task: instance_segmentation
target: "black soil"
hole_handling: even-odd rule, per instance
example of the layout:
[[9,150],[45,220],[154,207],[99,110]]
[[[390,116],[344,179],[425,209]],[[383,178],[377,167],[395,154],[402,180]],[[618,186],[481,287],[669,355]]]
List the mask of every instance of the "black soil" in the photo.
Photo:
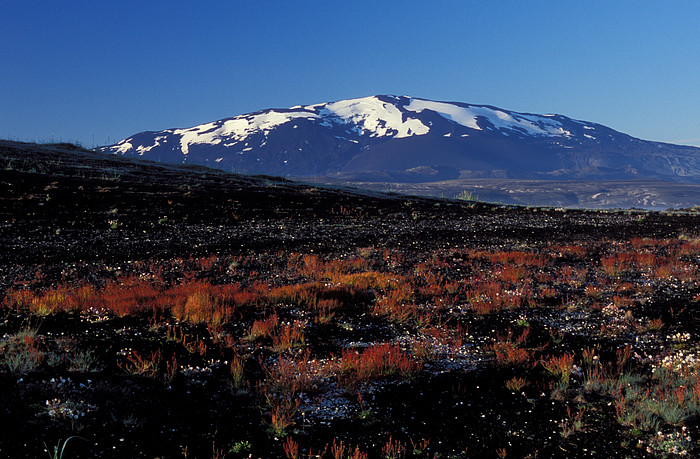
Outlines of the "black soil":
[[[35,145],[1,141],[0,146],[0,300],[0,353],[0,455],[6,457],[60,457],[69,458],[116,457],[294,457],[293,445],[305,457],[401,457],[646,457],[700,454],[698,409],[688,407],[679,420],[658,408],[645,421],[623,418],[619,410],[642,406],[629,387],[677,389],[681,376],[661,380],[656,370],[662,357],[695,354],[700,333],[698,326],[700,249],[700,216],[690,211],[647,212],[635,210],[603,211],[516,207],[327,188],[270,177],[233,175],[210,169],[124,160],[65,145]],[[85,287],[98,292],[131,279],[146,280],[162,293],[191,282],[248,289],[313,284],[317,300],[336,300],[340,308],[324,321],[305,299],[241,305],[222,323],[177,319],[168,305],[127,314],[74,307],[46,312],[10,299],[22,291],[35,296]],[[524,264],[532,300],[479,313],[469,286],[494,278],[508,266],[488,257],[506,251],[543,255],[545,264]],[[328,267],[340,260],[360,260],[344,274],[373,271],[417,282],[406,302],[433,313],[429,321],[377,310],[376,305],[391,295],[389,286],[352,287],[307,267],[311,261]],[[379,343],[394,343],[420,367],[415,371],[386,374],[357,382],[328,362],[339,361],[344,349],[361,351]],[[249,338],[254,321],[278,315],[277,334],[286,324],[303,323],[304,340],[286,348],[274,345],[274,337]],[[279,388],[275,371],[283,361],[322,366],[307,385],[292,389]],[[669,274],[631,262],[618,272],[602,267],[605,256],[646,252],[658,260],[678,260]],[[584,350],[594,350],[607,382],[593,388],[584,363]],[[565,385],[545,364],[561,355],[574,356]],[[284,397],[297,404],[286,427],[275,429],[274,408],[285,405]],[[500,359],[493,344],[501,342],[528,354],[523,363]],[[229,364],[239,358],[243,363],[243,382],[234,384]],[[157,361],[154,371],[138,371],[134,355]],[[423,356],[414,346],[440,334],[445,332]],[[9,361],[25,350],[30,366],[17,369]],[[691,367],[681,375],[689,394],[695,374]],[[524,285],[518,280],[500,294],[509,295]],[[515,390],[508,383],[518,377],[527,382]],[[627,345],[632,357],[620,363]]]

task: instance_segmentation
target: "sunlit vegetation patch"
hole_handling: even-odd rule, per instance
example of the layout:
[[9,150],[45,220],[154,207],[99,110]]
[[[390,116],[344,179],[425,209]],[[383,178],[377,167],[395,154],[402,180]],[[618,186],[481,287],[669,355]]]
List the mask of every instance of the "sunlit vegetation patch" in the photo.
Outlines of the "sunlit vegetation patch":
[[[440,374],[463,379],[487,370],[492,377],[492,390],[521,411],[547,418],[563,448],[578,445],[614,425],[622,439],[619,449],[662,455],[697,452],[690,438],[699,434],[696,421],[700,416],[700,356],[695,344],[700,337],[693,321],[700,306],[700,241],[689,239],[635,239],[623,242],[605,241],[508,249],[473,249],[454,247],[422,254],[368,247],[341,256],[293,253],[182,259],[138,263],[99,282],[64,282],[37,289],[31,279],[20,279],[5,292],[1,304],[9,325],[0,342],[0,372],[16,379],[93,374],[92,379],[118,378],[124,386],[135,382],[167,392],[215,386],[221,395],[245,404],[256,416],[278,457],[306,457],[314,452],[321,457],[429,457],[440,451],[424,427],[403,433],[396,431],[374,439],[329,437],[335,423],[377,423],[389,420],[376,399],[402,385],[421,385]],[[100,408],[97,399],[82,400],[53,397],[37,416],[49,416],[76,435],[90,434],[90,420]],[[522,440],[535,434],[536,427],[526,427],[521,414],[512,414],[516,426],[489,454],[503,457],[544,446]],[[217,457],[240,457],[269,447],[242,440],[216,438],[212,448]],[[471,404],[486,417],[491,413],[480,400],[484,389],[463,394],[458,388],[448,398]],[[48,329],[61,319],[81,332],[62,336]],[[454,438],[450,448],[476,448],[467,437]],[[144,421],[122,417],[113,422],[138,428]],[[117,389],[106,385],[95,390],[109,398]],[[116,330],[108,340],[95,337],[111,326]]]

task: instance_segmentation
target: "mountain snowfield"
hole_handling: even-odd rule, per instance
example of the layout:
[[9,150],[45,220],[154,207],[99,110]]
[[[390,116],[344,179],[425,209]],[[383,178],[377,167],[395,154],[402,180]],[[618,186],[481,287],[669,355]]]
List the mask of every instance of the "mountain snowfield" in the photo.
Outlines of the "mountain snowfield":
[[100,150],[111,153],[129,155],[165,162],[200,164],[236,172],[289,176],[359,175],[370,181],[420,181],[461,178],[594,179],[628,179],[639,178],[691,182],[700,182],[700,149],[637,139],[596,123],[576,120],[560,115],[541,115],[515,112],[490,106],[453,102],[443,102],[405,96],[379,95],[368,97],[280,109],[264,110],[187,128],[140,133]]
[[[430,127],[417,118],[411,118],[409,112],[418,113],[430,110],[455,123],[474,130],[494,129],[535,136],[572,136],[559,121],[551,119],[554,115],[538,116],[506,111],[492,107],[440,102],[406,97],[386,96],[394,99],[389,102],[377,96],[328,103],[294,107],[285,110],[273,109],[205,124],[186,129],[163,130],[163,135],[155,137],[153,145],[133,147],[133,138],[122,140],[112,150],[117,153],[131,153],[134,149],[140,156],[158,146],[168,133],[180,137],[180,149],[187,155],[191,144],[203,144],[231,146],[258,132],[266,135],[277,126],[301,119],[317,122],[326,127],[342,126],[363,136],[401,138],[430,133]],[[582,123],[590,130],[596,127]],[[478,124],[481,118],[483,127]]]

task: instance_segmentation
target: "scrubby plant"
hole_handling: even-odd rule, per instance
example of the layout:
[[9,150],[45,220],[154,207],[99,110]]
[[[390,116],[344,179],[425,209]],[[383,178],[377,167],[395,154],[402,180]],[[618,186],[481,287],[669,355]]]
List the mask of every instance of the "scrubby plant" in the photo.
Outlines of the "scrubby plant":
[[267,337],[272,337],[277,326],[279,322],[277,314],[273,314],[266,319],[259,320],[255,320],[252,325],[245,339],[249,341],[254,341],[260,338]]
[[514,392],[520,392],[525,387],[529,384],[526,378],[522,377],[513,377],[505,382],[505,387]]
[[395,344],[383,343],[385,344],[373,345],[360,352],[347,348],[343,348],[340,367],[340,378],[346,385],[377,378],[391,376],[409,376],[417,372],[421,367],[421,363],[404,352]]
[[277,334],[272,337],[273,341],[272,349],[278,352],[300,347],[304,345],[304,323],[300,321],[296,321],[293,323],[289,323],[281,325]]
[[279,357],[272,367],[265,369],[266,379],[265,384],[262,389],[264,393],[273,394],[290,399],[300,392],[307,392],[312,388],[313,382],[309,368],[310,353],[308,350],[296,359],[288,359],[283,357]]
[[76,350],[69,355],[68,360],[68,369],[72,371],[84,372],[93,371],[98,361],[98,359],[93,350]]
[[234,390],[238,390],[242,389],[245,383],[244,363],[245,363],[243,358],[235,354],[232,359],[229,367],[231,376],[231,385]]
[[494,343],[490,344],[490,349],[494,354],[495,361],[498,365],[507,366],[519,366],[523,365],[529,361],[531,357],[531,352],[527,349],[522,347],[526,342],[530,332],[530,328],[524,328],[522,332],[518,337],[514,337],[513,331],[509,329],[507,335],[498,335]]
[[140,353],[132,350],[126,357],[126,361],[119,365],[129,374],[137,375],[154,378],[158,375],[161,369],[162,357],[162,351],[158,349],[147,354]]
[[238,441],[233,444],[229,449],[230,453],[239,455],[248,453],[252,449],[252,444],[246,440],[241,440],[243,441]]
[[299,459],[299,444],[290,437],[287,437],[283,445],[283,448],[287,459]]
[[566,353],[559,356],[554,356],[541,361],[542,365],[545,369],[549,373],[558,379],[563,386],[568,386],[571,374],[574,368],[574,362],[573,355]]
[[267,403],[270,408],[268,413],[269,417],[269,433],[276,438],[280,438],[286,436],[289,428],[295,424],[295,418],[302,402],[298,399],[271,397],[267,397]]
[[560,433],[562,437],[566,439],[574,433],[582,430],[584,425],[583,417],[585,413],[585,408],[579,408],[577,412],[572,412],[571,407],[567,405],[567,413],[566,417],[560,424],[561,431]]
[[382,454],[383,458],[388,459],[399,459],[405,457],[407,450],[406,445],[402,442],[398,440],[394,440],[391,436],[388,441],[382,446]]
[[16,333],[0,340],[0,357],[11,374],[25,374],[37,370],[45,359],[45,355],[40,346],[41,340],[38,334],[38,328],[28,325]]

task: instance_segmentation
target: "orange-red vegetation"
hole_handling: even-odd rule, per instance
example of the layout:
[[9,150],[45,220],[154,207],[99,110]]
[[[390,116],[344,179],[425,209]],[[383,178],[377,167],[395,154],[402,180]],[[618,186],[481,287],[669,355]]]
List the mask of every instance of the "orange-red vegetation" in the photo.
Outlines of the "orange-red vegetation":
[[400,349],[398,345],[386,343],[373,345],[361,351],[345,348],[342,352],[340,368],[341,380],[346,383],[360,382],[387,376],[408,376],[420,370],[422,366],[420,362]]
[[394,289],[390,290],[382,297],[375,302],[372,308],[372,314],[386,316],[392,320],[399,322],[406,322],[417,317],[418,313],[418,309],[413,302],[413,293],[410,285],[404,283]]
[[568,383],[574,366],[574,359],[572,354],[566,353],[559,356],[553,356],[542,361],[542,365],[548,372],[562,381]]
[[247,335],[247,339],[253,341],[257,339],[267,337],[267,338],[272,337],[278,324],[278,318],[277,314],[273,314],[268,318],[254,321]]
[[574,245],[570,244],[570,245],[555,246],[551,247],[552,253],[562,256],[582,257],[587,256],[588,250],[585,246],[581,245]]
[[289,359],[280,357],[270,369],[266,369],[266,383],[262,390],[268,394],[273,394],[278,397],[285,397],[290,398],[301,392],[309,391],[313,386],[313,382],[309,368],[310,353],[307,351],[299,357],[295,359]]
[[488,254],[488,257],[494,265],[499,264],[506,266],[510,265],[534,267],[543,267],[548,263],[549,259],[546,255],[536,253],[520,251],[509,251],[507,252],[497,252]]
[[497,364],[505,366],[519,366],[523,365],[529,361],[531,357],[531,351],[522,347],[527,341],[530,332],[530,328],[524,328],[520,336],[514,337],[513,332],[510,328],[506,336],[498,335],[496,341],[489,347],[494,353],[495,360]]
[[162,351],[159,349],[146,354],[139,353],[136,351],[132,351],[126,358],[126,362],[122,363],[122,368],[129,373],[149,377],[156,377],[159,373],[162,361]]
[[528,270],[524,266],[520,265],[513,265],[509,264],[504,266],[496,273],[496,277],[500,278],[503,281],[510,284],[516,284],[521,282],[525,280],[528,275]]
[[282,351],[302,346],[304,343],[304,324],[298,320],[293,323],[282,324],[279,328],[278,333],[273,337],[273,349],[277,351]]

